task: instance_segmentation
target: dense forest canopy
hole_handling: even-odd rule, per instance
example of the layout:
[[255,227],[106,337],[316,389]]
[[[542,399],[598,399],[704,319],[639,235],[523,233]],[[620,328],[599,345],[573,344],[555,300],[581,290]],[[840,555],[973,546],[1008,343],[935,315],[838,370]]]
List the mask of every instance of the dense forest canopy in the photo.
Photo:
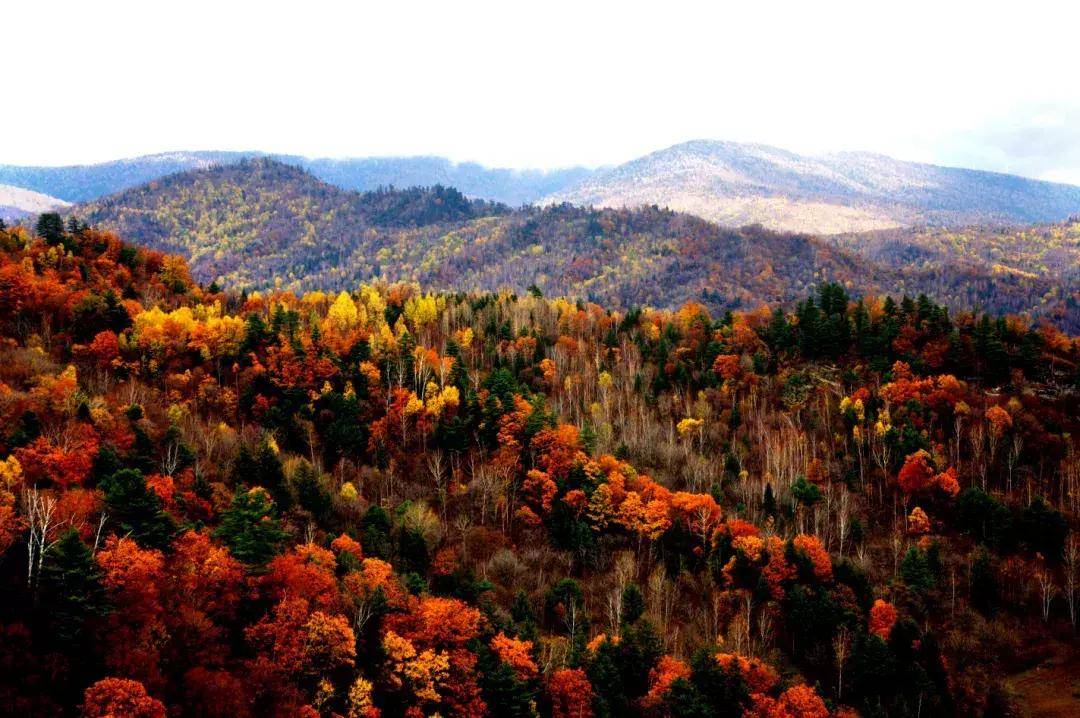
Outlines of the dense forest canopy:
[[[925,297],[850,296],[842,284],[808,282],[799,304],[713,313],[695,301],[673,310],[613,309],[526,292],[433,292],[414,283],[375,282],[337,292],[241,291],[195,283],[184,259],[127,243],[110,233],[45,214],[36,229],[0,229],[0,591],[0,705],[17,715],[155,716],[594,716],[749,717],[1010,715],[1016,701],[1003,680],[1051,654],[1074,660],[1080,556],[1080,339],[1030,319],[951,311]],[[525,218],[512,243],[586,222],[593,237],[635,234],[636,222],[686,224],[681,214],[555,209]],[[398,194],[365,198],[368,215],[400,210]],[[439,212],[469,212],[474,205],[445,194]],[[651,272],[653,281],[679,279],[676,262]]]

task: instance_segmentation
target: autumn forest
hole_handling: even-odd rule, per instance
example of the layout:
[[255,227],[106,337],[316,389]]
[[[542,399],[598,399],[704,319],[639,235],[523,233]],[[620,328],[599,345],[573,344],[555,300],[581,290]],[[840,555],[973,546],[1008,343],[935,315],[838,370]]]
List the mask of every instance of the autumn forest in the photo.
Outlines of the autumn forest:
[[1045,321],[948,309],[924,296],[857,295],[828,280],[809,287],[799,301],[721,312],[690,300],[677,309],[613,308],[526,292],[434,292],[416,283],[373,282],[334,292],[246,291],[195,282],[183,258],[125,242],[122,237],[47,213],[35,225],[0,229],[0,692],[4,713],[23,716],[338,716],[352,718],[443,716],[806,718],[877,716],[1014,715],[1022,699],[1008,682],[1048,654],[1075,663],[1080,549],[1080,340]]

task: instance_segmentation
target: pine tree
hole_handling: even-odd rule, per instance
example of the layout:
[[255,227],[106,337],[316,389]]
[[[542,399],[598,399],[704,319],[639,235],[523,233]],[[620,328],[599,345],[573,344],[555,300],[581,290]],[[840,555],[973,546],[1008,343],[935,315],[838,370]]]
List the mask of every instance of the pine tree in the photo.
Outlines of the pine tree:
[[50,627],[49,636],[57,642],[68,647],[80,644],[86,637],[86,624],[89,619],[102,616],[107,612],[107,599],[101,580],[101,570],[96,563],[90,550],[74,529],[70,529],[59,541],[48,550],[40,575],[39,592],[41,613]]
[[279,546],[286,536],[277,519],[273,504],[268,494],[264,489],[257,487],[250,490],[241,490],[236,493],[229,508],[224,513],[215,535],[226,543],[235,557],[250,566],[258,567],[266,564],[277,552]]
[[148,487],[142,473],[135,469],[121,469],[102,482],[109,518],[118,526],[120,534],[130,534],[140,545],[162,549],[168,546],[177,529],[174,519],[163,509],[160,497]]

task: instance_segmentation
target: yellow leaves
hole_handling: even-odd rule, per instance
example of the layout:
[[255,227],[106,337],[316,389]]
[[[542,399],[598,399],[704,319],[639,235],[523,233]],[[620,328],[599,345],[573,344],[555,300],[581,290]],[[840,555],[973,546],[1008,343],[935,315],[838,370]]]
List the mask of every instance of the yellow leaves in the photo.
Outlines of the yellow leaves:
[[839,406],[841,413],[845,413],[850,410],[855,414],[857,420],[860,422],[864,421],[865,417],[865,409],[864,404],[861,398],[853,401],[851,397],[845,396],[841,401]]
[[369,714],[374,705],[372,699],[373,686],[372,683],[359,675],[350,688],[348,694],[348,703],[349,707],[348,718],[366,718]]
[[445,307],[445,298],[432,295],[424,295],[412,297],[406,301],[404,308],[404,315],[414,330],[418,330],[436,319],[440,310]]
[[449,658],[445,652],[428,649],[418,653],[413,643],[389,629],[383,637],[383,647],[387,657],[390,683],[396,688],[408,688],[416,697],[427,701],[436,702],[440,700],[439,690],[445,683],[449,675]]
[[445,410],[456,408],[460,400],[460,393],[457,387],[451,385],[444,387],[440,391],[434,383],[429,383],[425,392],[427,412],[434,417],[438,418]]
[[613,379],[610,373],[606,371],[601,371],[598,377],[598,385],[601,389],[606,391],[613,386]]
[[417,397],[415,393],[411,392],[404,408],[404,414],[407,416],[411,416],[422,411],[424,407],[423,403],[419,397]]
[[348,481],[343,483],[339,490],[339,496],[344,500],[348,502],[354,502],[358,499],[359,495],[358,491],[353,483]]
[[455,340],[463,350],[468,349],[472,345],[474,338],[474,333],[471,327],[467,327],[459,330],[455,333]]
[[0,496],[13,493],[17,485],[22,482],[23,474],[20,462],[13,455],[4,460],[0,460]]
[[704,422],[702,419],[688,418],[681,419],[676,428],[678,433],[681,437],[694,436],[699,436],[703,430],[704,426]]
[[385,322],[384,315],[386,304],[382,297],[376,289],[368,285],[363,285],[360,290],[360,300],[367,311],[367,316],[371,318],[374,323],[381,323]]
[[366,317],[362,319],[359,308],[347,292],[341,291],[331,306],[327,314],[324,330],[333,331],[340,335],[346,334],[361,324]]

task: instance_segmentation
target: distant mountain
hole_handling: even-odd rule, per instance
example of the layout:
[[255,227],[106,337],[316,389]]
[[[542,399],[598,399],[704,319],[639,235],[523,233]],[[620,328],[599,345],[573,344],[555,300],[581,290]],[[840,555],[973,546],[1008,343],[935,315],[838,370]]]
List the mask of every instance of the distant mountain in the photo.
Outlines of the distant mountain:
[[10,185],[0,184],[0,219],[12,220],[47,211],[59,209],[69,206],[68,202],[45,194]]
[[694,214],[730,226],[759,223],[768,228],[826,234],[863,231],[913,225],[949,225],[995,223],[1025,223],[1059,221],[1080,210],[1080,187],[1034,180],[1009,175],[907,162],[867,153],[843,153],[811,157],[764,145],[694,140],[665,149],[586,178],[574,186],[547,196],[545,202],[568,202],[586,206],[625,207],[654,204]]
[[858,293],[928,293],[953,307],[978,307],[1061,316],[1062,296],[1054,294],[1055,276],[1023,276],[999,272],[981,264],[906,265],[861,254],[853,244],[757,228],[727,229],[685,213],[651,207],[628,209],[587,209],[566,204],[513,209],[501,204],[468,199],[456,190],[444,187],[398,189],[361,193],[338,189],[291,165],[264,158],[176,174],[70,210],[80,220],[115,230],[131,240],[189,257],[195,275],[200,281],[222,280],[235,287],[337,290],[376,280],[418,282],[426,288],[456,291],[540,288],[546,295],[575,297],[626,308],[637,305],[675,307],[694,300],[718,310],[796,299],[827,279],[841,282]]
[[475,163],[456,163],[440,157],[397,157],[342,159],[315,159],[286,155],[270,155],[254,152],[174,152],[96,164],[61,167],[28,167],[0,165],[0,182],[56,196],[72,202],[85,202],[179,172],[225,164],[232,164],[248,159],[267,156],[308,170],[316,177],[344,189],[366,191],[388,186],[404,187],[441,185],[454,187],[471,197],[502,202],[515,206],[534,201],[582,180],[594,171],[582,168],[561,169],[548,171],[487,168]]

